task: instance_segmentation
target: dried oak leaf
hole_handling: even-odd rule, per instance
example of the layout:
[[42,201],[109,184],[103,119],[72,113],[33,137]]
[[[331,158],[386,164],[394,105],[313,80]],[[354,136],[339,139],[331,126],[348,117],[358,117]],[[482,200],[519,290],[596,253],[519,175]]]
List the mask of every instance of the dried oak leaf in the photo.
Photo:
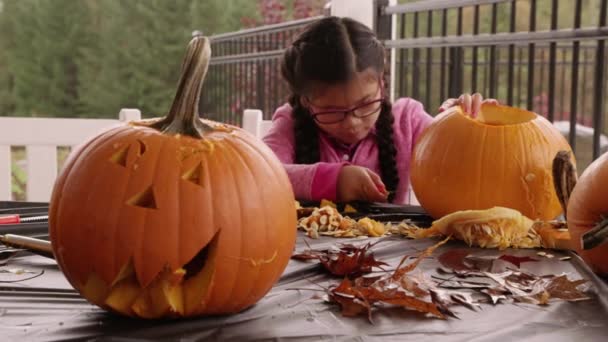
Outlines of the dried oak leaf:
[[492,304],[496,304],[501,300],[507,300],[507,296],[509,293],[508,291],[500,287],[494,287],[496,288],[491,288],[481,289],[480,291],[488,296],[492,302]]
[[413,262],[407,265],[402,266],[405,261],[409,256],[404,256],[401,260],[397,268],[394,272],[392,276],[393,279],[399,279],[407,273],[411,271],[416,268],[419,263],[425,258],[429,256],[433,253],[435,249],[444,244],[450,239],[450,235],[448,237],[423,251]]
[[552,298],[556,298],[568,301],[578,301],[591,299],[577,288],[588,281],[583,279],[572,281],[568,279],[566,275],[562,275],[560,276],[556,276],[544,282],[545,284],[543,291],[539,294],[535,294],[534,298],[537,299],[539,305],[543,305],[548,304],[548,301]]
[[356,276],[362,274],[369,273],[372,271],[372,267],[379,267],[388,265],[384,262],[376,260],[373,254],[367,254],[367,247],[365,247],[355,252],[348,252],[340,251],[336,256],[332,256],[328,258],[321,258],[319,259],[321,263],[331,274],[341,276]]
[[372,287],[367,299],[371,299],[374,301],[380,301],[384,303],[400,306],[406,309],[415,310],[419,312],[431,314],[439,318],[445,318],[435,304],[431,302],[427,302],[415,296],[412,296],[396,289],[386,289],[380,290]]
[[301,253],[293,254],[291,258],[295,260],[305,261],[310,260],[318,259],[320,258],[322,254],[327,253],[324,251],[320,251],[310,250],[310,249]]
[[454,249],[445,252],[438,257],[439,263],[445,267],[455,270],[459,271],[468,270],[472,269],[464,263],[464,259],[470,254],[470,250],[462,249]]
[[455,313],[450,310],[449,306],[455,303],[452,301],[449,293],[443,290],[437,289],[433,289],[429,291],[431,296],[431,300],[432,302],[442,314],[456,318],[458,318]]
[[366,298],[354,291],[352,282],[346,277],[338,286],[328,291],[329,297],[331,301],[337,303],[341,308],[342,315],[348,317],[356,316],[362,313],[367,313],[369,321],[372,322],[371,311],[371,304],[364,299]]
[[369,243],[361,247],[359,247],[349,244],[342,245],[338,250],[309,250],[296,254],[292,255],[292,258],[298,260],[308,260],[317,259],[331,274],[339,276],[349,276],[354,277],[371,272],[373,267],[381,268],[388,265],[384,262],[376,260],[373,254],[368,250],[376,243]]
[[384,289],[373,286],[356,286],[349,279],[345,278],[337,287],[329,290],[329,297],[331,301],[338,304],[341,308],[342,314],[347,317],[356,316],[366,312],[369,322],[373,323],[372,316],[372,307],[376,304],[383,303],[401,307],[405,309],[414,310],[419,312],[431,314],[439,318],[446,318],[434,302],[427,302],[414,296],[408,294],[397,288]]
[[523,257],[515,256],[516,255],[503,254],[505,255],[501,255],[498,259],[506,261],[515,265],[519,268],[520,268],[521,263],[528,262],[538,262],[538,260],[527,256]]
[[[381,308],[385,305],[396,306],[432,315],[439,318],[445,319],[445,315],[454,316],[441,301],[435,302],[431,293],[421,287],[421,280],[413,277],[408,278],[407,273],[411,271],[420,263],[422,259],[427,257],[438,247],[449,240],[445,239],[422,252],[412,263],[402,266],[408,256],[403,257],[397,269],[393,273],[382,276],[364,276],[351,280],[345,277],[339,285],[328,289],[328,295],[330,302],[340,305],[343,316],[354,316],[366,313],[369,321],[373,323],[372,318],[372,308]],[[361,249],[354,250],[355,253],[368,250],[369,245]],[[346,250],[353,251],[352,246],[346,246]],[[426,297],[431,297],[431,301],[426,301]]]

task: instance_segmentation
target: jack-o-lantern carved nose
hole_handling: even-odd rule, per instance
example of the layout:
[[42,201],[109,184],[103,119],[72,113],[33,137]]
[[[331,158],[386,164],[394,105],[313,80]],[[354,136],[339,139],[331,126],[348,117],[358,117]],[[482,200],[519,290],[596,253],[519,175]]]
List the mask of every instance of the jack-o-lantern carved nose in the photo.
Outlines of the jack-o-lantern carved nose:
[[153,186],[152,185],[143,191],[131,197],[127,202],[128,205],[136,206],[149,209],[158,209],[156,201],[154,194]]

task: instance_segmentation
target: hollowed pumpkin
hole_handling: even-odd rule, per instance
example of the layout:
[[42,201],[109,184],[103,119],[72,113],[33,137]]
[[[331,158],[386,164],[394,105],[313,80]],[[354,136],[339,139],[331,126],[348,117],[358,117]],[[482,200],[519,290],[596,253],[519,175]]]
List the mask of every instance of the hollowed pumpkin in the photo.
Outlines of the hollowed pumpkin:
[[419,202],[435,219],[462,210],[479,210],[500,207],[512,208],[532,219],[550,220],[560,215],[561,209],[552,181],[552,159],[559,150],[571,150],[566,140],[550,122],[535,113],[507,106],[484,104],[478,117],[472,118],[464,113],[458,105],[438,115],[433,122],[423,133],[414,148],[411,164],[411,184]]
[[283,167],[272,151],[259,140],[242,129],[198,118],[199,96],[211,53],[207,37],[197,37],[190,42],[182,68],[182,74],[172,108],[165,118],[126,124],[109,130],[91,139],[71,154],[54,187],[49,211],[50,237],[56,258],[67,279],[86,299],[102,307],[125,315],[149,318],[189,316],[238,312],[254,304],[267,293],[283,272],[294,247],[297,221],[292,188]]

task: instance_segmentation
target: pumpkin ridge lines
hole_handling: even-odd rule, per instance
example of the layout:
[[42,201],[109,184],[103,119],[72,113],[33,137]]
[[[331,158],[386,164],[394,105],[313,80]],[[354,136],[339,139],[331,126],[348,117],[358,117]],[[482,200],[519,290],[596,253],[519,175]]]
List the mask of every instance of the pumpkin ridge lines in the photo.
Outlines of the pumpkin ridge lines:
[[484,155],[487,150],[486,148],[487,146],[486,138],[487,134],[487,129],[483,129],[481,132],[480,139],[478,146],[482,147],[478,150],[480,155],[479,156],[477,165],[477,189],[476,194],[475,207],[480,209],[484,209],[486,208],[481,208],[482,196],[484,197],[487,195],[484,193],[482,193],[484,178],[484,164],[486,163],[480,161],[486,160]]
[[[115,204],[119,212],[115,216],[115,221],[103,228],[105,234],[110,238],[106,239],[112,242],[104,245],[104,250],[112,248],[111,252],[106,251],[106,254],[114,255],[111,259],[111,264],[109,268],[107,266],[101,268],[109,269],[107,276],[114,278],[120,275],[120,272],[124,266],[120,259],[120,254],[115,252],[118,248],[114,242],[117,236],[118,224],[121,215],[120,210],[123,205],[121,201]],[[146,134],[138,130],[133,132],[128,132],[137,138]],[[124,193],[126,192],[127,186],[123,186],[119,198],[124,198]],[[133,174],[132,172],[129,172],[126,180],[124,181],[128,184]],[[132,144],[130,141],[126,145],[127,150],[131,148]],[[113,281],[113,279],[103,279],[109,283]],[[127,258],[125,263],[128,263],[132,258]],[[106,208],[109,210],[112,208]]]
[[[223,146],[224,150],[220,155],[223,159],[223,164],[228,166],[226,171],[230,170],[233,180],[236,173],[234,169],[234,163],[233,148],[224,142]],[[241,273],[242,263],[237,261],[230,286],[225,287],[230,290],[226,292],[234,295],[235,288],[239,283]],[[240,214],[234,217],[238,217],[238,226],[243,225],[243,222],[247,222],[243,219],[244,212],[241,201],[235,201],[235,206],[239,206],[233,209]],[[238,230],[239,240],[239,257],[242,252],[245,241],[242,230]],[[231,182],[232,186],[232,192],[238,193],[238,179],[235,179],[235,181]],[[226,305],[226,300],[230,301],[233,298],[227,298],[222,302],[216,303],[216,306],[222,306]],[[218,255],[218,257],[226,257],[226,255]],[[215,211],[214,213],[214,219],[215,217]]]
[[[249,267],[253,267],[255,275],[251,278],[257,280],[262,273],[261,270],[265,260],[275,260],[271,257],[267,257],[265,252],[262,252],[262,256],[257,258],[251,257],[244,258],[240,256],[238,259]],[[236,142],[234,141],[227,140],[227,145],[231,150],[236,159],[237,159],[247,167],[247,173],[255,183],[256,178],[254,172],[256,168],[251,165],[249,158],[250,158],[251,154],[242,154],[236,153],[237,149]],[[266,251],[266,246],[269,239],[268,234],[268,228],[269,223],[264,212],[260,214],[264,221],[263,226],[267,228],[263,229],[264,237],[264,246],[258,246],[259,250]],[[250,287],[241,300],[241,302],[236,302],[235,306],[242,306],[242,302],[247,302],[251,300],[252,296],[256,295],[256,287],[255,284]],[[259,153],[256,150],[251,148],[250,145],[240,140],[238,147],[240,151],[246,148],[251,152]],[[259,197],[256,203],[265,203],[265,199],[262,191],[258,191],[257,193]],[[257,188],[260,189],[261,183],[257,183]]]
[[[114,135],[119,133],[119,129],[115,128],[107,131],[103,135],[98,137],[98,139],[92,139],[88,141],[83,145],[72,151],[74,153],[67,161],[64,165],[64,169],[58,179],[57,183],[54,187],[58,191],[53,190],[53,194],[49,209],[49,236],[52,242],[58,233],[57,230],[62,228],[54,223],[61,222],[60,220],[64,209],[62,200],[64,192],[62,191],[76,163],[86,150],[90,149],[92,144],[97,140],[105,139],[109,139]],[[63,263],[63,259],[60,253],[55,256]],[[56,245],[59,241],[55,241]]]
[[[143,239],[136,239],[135,244],[139,244],[139,249],[134,248],[133,251],[135,263],[135,272],[139,283],[141,287],[147,287],[156,276],[161,272],[163,265],[154,267],[151,272],[146,266],[146,260],[143,259],[147,254],[143,252],[148,249],[146,238],[147,236],[147,224],[150,211],[145,210],[143,215],[143,221],[141,225],[142,229],[140,236],[143,236]],[[153,164],[152,170],[156,170],[160,161],[160,157],[164,146],[164,141],[160,138],[160,146],[155,150],[150,151],[155,158]],[[154,171],[150,176],[150,182],[154,183],[155,173]],[[156,204],[157,209],[160,209],[157,202]],[[155,135],[155,137],[161,137],[161,135]],[[134,255],[136,251],[139,255]]]
[[[438,176],[438,180],[441,182],[444,178],[444,172],[445,168],[443,167],[447,159],[451,154],[451,147],[455,146],[453,145],[455,144],[446,144],[446,148],[444,150],[443,157],[442,155],[441,161],[438,168],[439,175]],[[447,122],[447,117],[446,119],[442,120],[442,122]],[[440,189],[444,186],[440,185]],[[441,191],[441,189],[438,190]]]
[[[530,189],[525,179],[526,170],[524,166],[527,164],[527,160],[521,160],[516,157],[518,167],[520,171],[520,175],[519,180],[525,193],[525,201],[529,206],[531,213],[535,214],[535,207],[530,193]],[[521,130],[517,130],[517,141],[519,146],[520,153],[516,154],[526,159],[528,159],[527,146],[524,145],[525,140],[523,137],[526,133]]]
[[[200,209],[208,213],[207,218],[211,221],[206,224],[213,229],[210,234],[206,234],[203,238],[198,238],[199,242],[195,242],[196,248],[191,255],[187,255],[189,249],[182,246],[192,244],[189,240],[180,240],[181,250],[180,248],[179,262],[182,266],[188,263],[203,249],[207,249],[207,254],[205,262],[205,267],[212,267],[210,278],[205,289],[205,293],[195,295],[200,297],[201,302],[196,304],[185,304],[184,309],[185,312],[203,312],[211,300],[209,296],[212,292],[216,283],[217,273],[216,265],[219,252],[219,242],[221,238],[221,233],[222,227],[218,226],[216,217],[217,213],[211,201],[211,196],[214,192],[213,184],[210,180],[214,178],[209,168],[209,162],[207,158],[201,158],[200,162],[202,168],[208,176],[203,179],[205,186],[207,190],[202,192],[203,200],[205,206]],[[185,289],[182,295],[184,303],[190,303],[189,296],[193,296]],[[185,283],[183,286],[184,289],[190,288],[191,285]],[[203,266],[198,272],[207,272]],[[185,239],[188,237],[182,234]],[[190,230],[187,235],[191,235]]]
[[[130,133],[130,127],[120,127],[116,133],[109,136],[102,142],[97,140],[88,150],[82,151],[83,157],[75,160],[84,164],[84,162],[101,152],[109,141],[122,138]],[[88,246],[91,248],[81,248],[81,254],[76,264],[82,263],[86,260],[94,260],[86,268],[86,272],[80,269],[79,274],[89,274],[94,272],[100,275],[104,279],[102,272],[105,267],[101,264],[104,260],[93,256],[95,250],[97,246]],[[71,222],[70,226],[81,224],[77,230],[71,229],[71,235],[81,236],[77,239],[79,242],[87,245],[97,240],[94,238],[87,238],[87,232],[86,228],[90,228],[91,224],[90,220],[77,219],[75,223]],[[97,203],[93,199],[95,191],[88,191],[85,196],[84,200],[80,202],[82,205],[82,210],[78,210],[77,217],[83,213],[90,215],[98,212]],[[87,187],[93,190],[97,188],[102,180],[102,174],[95,173]],[[103,232],[93,229],[89,229],[93,236],[98,236]],[[84,169],[82,166],[74,164],[74,168],[80,169]],[[84,283],[87,279],[81,278],[79,282]],[[84,165],[89,165],[89,162]],[[61,202],[66,204],[66,201]],[[70,174],[69,176],[75,177]],[[68,210],[74,210],[74,208]]]
[[[120,234],[118,231],[121,218],[124,214],[125,204],[124,198],[126,197],[130,184],[135,176],[134,172],[130,172],[125,182],[125,186],[121,187],[121,190],[119,194],[120,201],[117,201],[118,213],[115,217],[115,220],[111,226],[114,230],[113,233],[114,239],[120,240]],[[115,254],[114,260],[115,266],[113,269],[115,278],[119,273],[122,267],[127,263],[130,263],[135,273],[135,268],[134,247],[131,240],[127,243],[131,248],[125,253],[121,253],[120,248],[116,248],[120,251]],[[144,131],[138,131],[134,133],[136,137],[145,135]]]
[[[191,256],[184,252],[190,250],[183,246],[186,244],[180,239],[178,239],[180,247],[178,257],[178,264],[182,265],[192,259],[201,248],[205,248],[210,242],[216,236],[220,229],[214,229],[212,234],[206,234],[201,241],[194,243],[197,245],[196,250]],[[200,182],[204,182],[204,184],[196,184],[199,189],[208,189],[208,191],[203,192],[203,194],[214,193],[210,181],[207,159],[202,158],[195,163],[196,166],[199,172],[208,176],[198,176]],[[181,200],[181,191],[180,181],[184,181],[180,176],[177,180],[177,187],[179,187],[178,192],[179,199]],[[212,218],[211,226],[215,226],[215,217]],[[209,208],[210,212],[213,212],[213,208]],[[182,217],[177,218],[181,221]],[[188,185],[193,182],[187,182]],[[192,245],[192,243],[188,243],[187,245]],[[208,199],[206,202],[211,203]],[[209,197],[209,194],[204,196]],[[184,173],[180,171],[180,173]]]
[[[177,218],[176,222],[175,237],[176,264],[173,268],[177,269],[177,267],[183,268],[184,263],[181,262],[181,239],[181,208],[180,204],[181,196],[181,188],[178,180],[175,185],[176,197],[174,200],[176,206]],[[178,172],[181,177],[181,163],[178,163]],[[183,302],[183,293],[182,295],[182,304]],[[184,286],[181,283],[180,286]],[[175,271],[174,269],[171,271]]]
[[[286,172],[279,160],[270,158],[275,154],[265,145],[256,145],[255,142],[248,139],[240,135],[240,140],[247,144],[251,148],[257,152],[265,161],[268,169],[273,174],[273,178],[278,182],[283,182],[286,184],[290,184],[290,182]],[[273,272],[273,279],[276,279],[275,283],[278,279],[283,272],[280,267]],[[291,241],[295,242],[297,229],[291,230]],[[275,239],[283,240],[290,235],[287,232]],[[292,193],[288,195],[290,203],[296,203]],[[294,211],[293,217],[293,221],[297,226],[297,219]],[[268,230],[267,233],[271,231],[276,234],[277,230]],[[291,249],[286,253],[291,257]]]
[[[499,184],[504,184],[505,182],[505,165],[509,165],[507,163],[506,153],[500,153],[501,163],[501,165],[504,167],[500,167],[501,172],[500,177],[500,179],[498,179]],[[500,147],[501,151],[505,151],[506,149],[506,142],[505,129],[500,130],[501,141],[501,145]],[[498,194],[499,198],[505,198],[505,191],[504,186],[500,186],[502,187],[497,187],[500,189],[500,193]]]
[[[50,223],[59,220],[64,209],[62,200],[65,191],[59,191],[59,189],[63,190],[66,182],[70,177],[75,165],[81,160],[80,156],[82,155],[86,156],[92,148],[91,146],[101,140],[111,139],[115,135],[119,134],[122,130],[121,127],[109,130],[99,137],[90,140],[76,150],[76,154],[70,157],[64,165],[64,169],[57,181],[61,183],[61,187],[57,189],[57,198],[50,203],[50,211],[58,215],[50,215]],[[51,235],[55,229],[51,228],[50,231]],[[50,225],[54,227],[56,225]]]

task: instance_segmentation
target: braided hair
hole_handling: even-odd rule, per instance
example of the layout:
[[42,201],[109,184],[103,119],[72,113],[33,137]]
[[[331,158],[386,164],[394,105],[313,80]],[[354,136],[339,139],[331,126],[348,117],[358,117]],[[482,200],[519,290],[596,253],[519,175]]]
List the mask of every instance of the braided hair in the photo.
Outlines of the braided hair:
[[[371,30],[355,20],[330,16],[316,21],[303,31],[285,52],[282,60],[281,69],[282,76],[288,83],[291,93],[289,102],[293,110],[295,141],[295,162],[301,164],[311,164],[320,161],[318,129],[309,111],[302,103],[302,97],[309,93],[316,84],[330,84],[345,83],[352,79],[357,73],[372,68],[380,77],[384,70],[384,48]],[[393,200],[399,179],[396,163],[396,150],[393,137],[393,127],[394,119],[390,102],[384,98],[381,107],[381,111],[376,124],[376,142],[378,146],[381,177],[389,193],[389,201]]]

